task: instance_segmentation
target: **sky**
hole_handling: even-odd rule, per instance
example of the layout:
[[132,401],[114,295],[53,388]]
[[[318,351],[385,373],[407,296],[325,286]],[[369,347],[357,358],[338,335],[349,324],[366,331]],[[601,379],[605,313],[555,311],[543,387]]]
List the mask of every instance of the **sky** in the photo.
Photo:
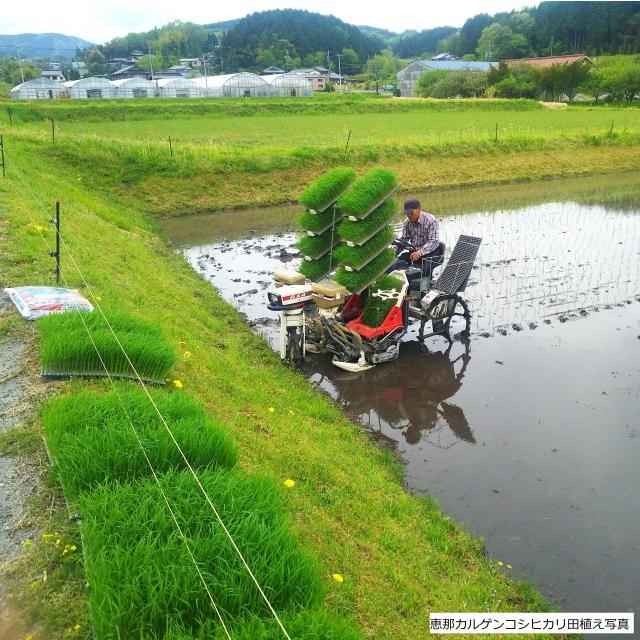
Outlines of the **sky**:
[[481,12],[492,14],[501,11],[519,10],[536,2],[521,3],[516,0],[486,0],[481,3],[471,0],[450,0],[446,2],[432,2],[412,0],[396,0],[390,3],[377,3],[366,0],[347,1],[343,0],[235,0],[231,2],[204,0],[191,0],[184,5],[164,0],[94,0],[80,4],[66,0],[55,3],[50,0],[30,0],[26,2],[13,2],[3,9],[0,18],[0,34],[37,33],[59,33],[80,37],[95,43],[103,43],[113,38],[137,31],[144,31],[174,20],[188,21],[203,24],[243,17],[249,13],[273,9],[293,8],[334,15],[344,21],[352,24],[373,26],[400,32],[409,29],[421,30],[441,26],[461,26],[467,18]]

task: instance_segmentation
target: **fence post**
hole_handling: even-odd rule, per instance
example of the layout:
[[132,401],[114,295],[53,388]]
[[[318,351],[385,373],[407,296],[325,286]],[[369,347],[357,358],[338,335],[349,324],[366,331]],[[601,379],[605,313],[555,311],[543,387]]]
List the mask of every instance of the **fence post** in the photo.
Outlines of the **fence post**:
[[53,117],[49,118],[51,119],[52,137],[52,142],[55,143],[55,122]]
[[348,135],[348,136],[345,148],[345,153],[347,153],[350,140],[351,134],[351,130],[349,130]]
[[56,200],[56,208],[55,206],[56,215],[55,219],[51,219],[49,223],[53,224],[56,230],[56,247],[55,252],[51,252],[50,256],[56,258],[56,285],[59,286],[60,280],[60,199],[59,196]]
[[172,143],[171,136],[169,136],[169,141],[170,153],[170,157],[173,158]]
[[11,125],[13,124],[12,117],[12,112],[10,107],[7,107],[7,111],[9,118],[9,119]]
[[609,137],[613,137],[612,136],[614,125],[614,121],[612,121],[609,133]]
[[4,135],[0,134],[0,151],[1,155],[2,173],[4,179],[6,177],[5,168],[5,160],[4,149],[3,136]]

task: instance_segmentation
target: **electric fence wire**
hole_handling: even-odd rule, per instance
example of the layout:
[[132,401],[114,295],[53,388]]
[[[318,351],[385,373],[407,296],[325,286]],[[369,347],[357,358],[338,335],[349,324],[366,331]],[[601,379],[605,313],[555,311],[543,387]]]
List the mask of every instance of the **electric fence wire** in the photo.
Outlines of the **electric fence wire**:
[[[205,589],[214,610],[227,636],[231,640],[231,636],[228,630],[221,613],[213,597],[190,547],[186,537],[179,523],[166,494],[163,489],[156,471],[151,462],[143,445],[132,419],[109,371],[85,321],[82,311],[78,309],[77,312],[103,368],[130,426],[154,479],[157,484],[166,506],[175,524],[181,539]],[[67,289],[69,284],[61,268],[60,275]],[[41,230],[37,232],[47,248],[47,242]],[[17,189],[12,185],[13,190],[17,197],[20,195]],[[35,226],[32,215],[28,214],[31,221]]]
[[[214,504],[210,498],[167,423],[148,390],[146,385],[140,376],[104,313],[96,297],[62,235],[60,235],[60,242],[67,252],[107,326],[144,391],[159,417],[162,423],[212,511],[245,569],[251,578],[275,620],[287,640],[291,639],[273,606],[258,581],[228,529]],[[20,172],[13,168],[13,173],[18,177],[33,199],[42,209],[44,213],[48,215],[47,209],[26,182]]]

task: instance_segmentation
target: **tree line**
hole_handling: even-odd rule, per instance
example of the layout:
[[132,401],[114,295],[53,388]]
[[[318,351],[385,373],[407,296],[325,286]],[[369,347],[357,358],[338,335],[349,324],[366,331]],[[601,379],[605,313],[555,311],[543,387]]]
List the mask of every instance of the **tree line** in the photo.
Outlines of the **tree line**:
[[545,56],[585,53],[591,55],[640,53],[640,1],[614,2],[555,1],[541,3],[536,7],[521,11],[502,12],[492,15],[481,13],[469,18],[459,30],[449,27],[428,30],[400,38],[394,49],[394,53],[401,58],[417,58],[448,51],[463,59],[502,60],[538,55]]
[[539,98],[554,101],[567,98],[571,103],[580,92],[598,102],[602,99],[630,101],[640,95],[640,55],[634,56],[614,56],[601,58],[595,66],[579,61],[569,64],[556,64],[541,68],[527,64],[502,62],[486,73],[463,71],[448,72],[435,70],[426,72],[420,77],[416,90],[417,96],[439,98],[466,97]]

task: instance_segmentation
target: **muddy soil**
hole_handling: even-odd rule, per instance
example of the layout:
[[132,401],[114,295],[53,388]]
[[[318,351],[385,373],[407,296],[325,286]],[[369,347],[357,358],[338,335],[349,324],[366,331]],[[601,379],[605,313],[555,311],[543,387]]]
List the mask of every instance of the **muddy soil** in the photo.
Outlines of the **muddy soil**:
[[[28,501],[40,480],[40,469],[34,468],[18,456],[0,455],[0,625],[2,629],[0,636],[3,640],[22,638],[29,628],[20,618],[8,601],[3,570],[23,551],[22,541],[35,537],[35,531],[25,523],[28,512]],[[26,342],[10,339],[0,343],[0,431],[6,431],[17,426],[33,408],[35,397],[41,393],[41,384],[32,373],[28,374],[32,364],[26,362]],[[0,317],[10,314],[17,313],[4,293],[0,293]]]
[[[535,204],[508,208],[510,186],[495,197],[501,206],[472,209],[473,192],[465,192],[464,215],[441,216],[441,234],[450,249],[460,232],[484,238],[465,296],[473,312],[471,341],[449,346],[435,337],[422,351],[413,328],[404,339],[399,360],[360,374],[350,374],[333,367],[326,356],[310,356],[303,367],[311,381],[341,404],[378,441],[391,442],[404,461],[406,486],[415,493],[428,493],[439,500],[444,510],[485,540],[490,556],[514,577],[533,581],[554,604],[567,611],[629,611],[638,605],[640,565],[640,426],[637,409],[640,404],[640,188],[626,176],[615,199],[610,194],[617,188],[613,177],[610,190],[589,190],[588,199],[572,197],[578,187],[571,183],[572,199],[563,199],[561,189],[554,188],[553,199],[545,198],[543,184],[531,198]],[[279,218],[274,228],[245,219],[245,226],[265,230],[262,237],[241,230],[237,211],[228,236],[219,218],[199,219],[197,232],[190,221],[184,235],[174,221],[171,239],[199,274],[207,279],[275,346],[278,326],[265,312],[268,274],[291,261],[297,234]]]

